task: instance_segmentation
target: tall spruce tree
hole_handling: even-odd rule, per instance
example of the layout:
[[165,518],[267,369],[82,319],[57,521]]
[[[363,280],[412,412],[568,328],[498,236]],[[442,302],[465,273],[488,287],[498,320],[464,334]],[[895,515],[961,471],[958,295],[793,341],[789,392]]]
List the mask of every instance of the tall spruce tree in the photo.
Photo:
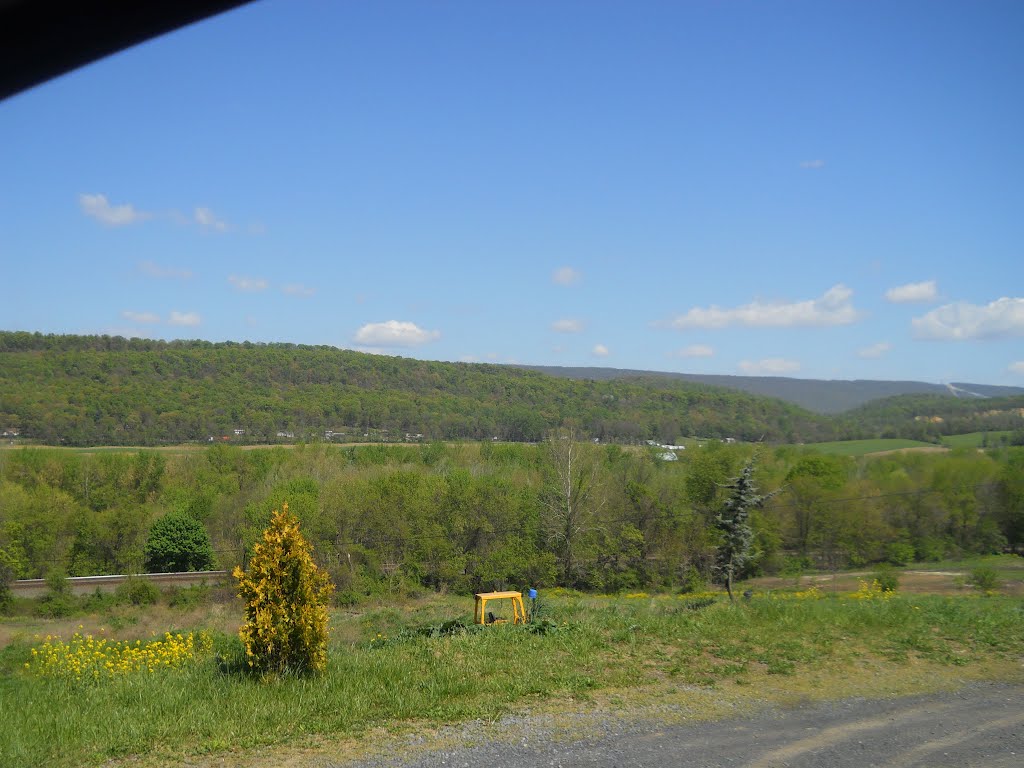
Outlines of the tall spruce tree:
[[723,536],[717,551],[715,567],[716,573],[726,587],[731,602],[735,599],[732,589],[734,580],[750,560],[752,554],[754,533],[749,524],[749,511],[758,508],[779,491],[777,490],[765,495],[760,495],[752,477],[757,457],[752,457],[745,464],[739,476],[731,479],[724,487],[730,489],[730,494],[715,517],[714,526]]

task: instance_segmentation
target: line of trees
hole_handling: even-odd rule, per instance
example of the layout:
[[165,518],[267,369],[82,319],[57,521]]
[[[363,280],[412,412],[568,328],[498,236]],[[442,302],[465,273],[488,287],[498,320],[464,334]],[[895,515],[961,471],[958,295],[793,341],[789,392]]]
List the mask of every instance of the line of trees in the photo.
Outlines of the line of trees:
[[[753,453],[753,446],[715,443],[682,452],[679,462],[662,461],[653,450],[596,445],[567,432],[556,432],[539,445],[481,443],[346,447],[319,445],[245,450],[225,445],[170,455],[144,451],[87,454],[34,448],[0,452],[0,559],[15,577],[40,577],[55,569],[73,575],[132,572],[145,568],[147,542],[168,514],[196,521],[208,534],[217,566],[228,569],[239,563],[267,525],[271,511],[288,504],[346,602],[375,592],[435,588],[459,590],[557,584],[597,590],[693,586],[715,576],[715,555],[723,534],[716,520],[733,479]],[[1024,541],[1024,449],[898,454],[858,459],[824,455],[803,449],[762,447],[754,479],[759,488],[784,489],[746,517],[753,548],[734,576],[777,572],[798,563],[832,567],[934,560],[966,553],[1020,550]]]

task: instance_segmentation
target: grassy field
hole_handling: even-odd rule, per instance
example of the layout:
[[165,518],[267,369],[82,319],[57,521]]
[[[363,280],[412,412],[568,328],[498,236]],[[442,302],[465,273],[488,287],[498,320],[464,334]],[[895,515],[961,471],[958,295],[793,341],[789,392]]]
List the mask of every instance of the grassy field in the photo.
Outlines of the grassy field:
[[941,450],[941,448],[931,443],[906,439],[869,439],[815,443],[809,443],[802,446],[826,453],[845,456],[861,456],[867,454],[896,450],[919,449]]
[[[554,711],[611,705],[617,708],[669,704],[695,717],[720,715],[722,702],[756,701],[905,692],[981,677],[1024,679],[1019,660],[1024,652],[1024,623],[1020,598],[1003,595],[984,597],[966,590],[959,596],[911,594],[886,597],[870,592],[835,594],[803,586],[804,591],[757,592],[752,599],[731,606],[719,596],[654,595],[590,596],[555,591],[543,596],[549,610],[543,632],[507,625],[435,638],[409,631],[470,615],[469,598],[437,595],[334,613],[329,671],[316,678],[259,680],[236,671],[231,661],[240,651],[233,631],[241,618],[238,604],[216,602],[181,612],[166,607],[118,608],[118,612],[62,620],[4,619],[0,665],[0,763],[6,767],[95,765],[126,760],[135,765],[219,764],[229,752],[245,765],[255,750],[332,749],[344,741],[346,753],[379,740],[379,728],[397,730],[477,719],[492,720],[521,706]],[[24,668],[42,634],[101,631],[129,640],[144,640],[163,629],[206,631],[213,639],[213,651],[184,667],[125,675],[95,682],[39,678]]]
[[991,432],[978,432],[956,435],[945,436],[941,438],[943,444],[951,448],[982,448],[987,438],[989,446],[994,447],[1007,440],[1014,433],[1011,431],[995,431]]

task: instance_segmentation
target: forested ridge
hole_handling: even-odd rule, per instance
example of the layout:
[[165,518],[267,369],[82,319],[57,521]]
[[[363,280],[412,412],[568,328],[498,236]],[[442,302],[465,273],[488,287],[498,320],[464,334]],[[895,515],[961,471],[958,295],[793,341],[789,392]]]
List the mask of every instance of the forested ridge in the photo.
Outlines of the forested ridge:
[[833,439],[836,431],[829,420],[786,403],[726,389],[669,381],[575,381],[504,366],[424,361],[367,354],[323,346],[190,341],[169,342],[102,336],[60,336],[0,331],[0,429],[16,428],[25,439],[60,445],[153,445],[203,441],[244,430],[241,441],[280,442],[277,432],[290,433],[289,441],[323,439],[325,429],[401,439],[407,432],[428,439],[492,439],[535,442],[563,423],[574,422],[592,437],[625,442],[652,439],[670,443],[685,435],[791,442]]
[[734,390],[661,377],[620,378],[598,381],[549,376],[536,371],[507,366],[437,362],[373,355],[326,346],[192,341],[162,341],[105,336],[47,335],[23,332],[0,332],[0,431],[17,431],[20,440],[66,446],[113,445],[153,446],[224,439],[250,444],[323,440],[330,429],[334,441],[417,439],[539,441],[558,426],[571,423],[587,436],[608,442],[635,443],[650,440],[673,444],[686,435],[779,443],[806,443],[857,438],[900,437],[933,441],[944,435],[985,430],[1018,430],[1024,427],[1024,396],[964,400],[936,395],[909,394],[882,399],[833,417],[812,413],[790,403]]

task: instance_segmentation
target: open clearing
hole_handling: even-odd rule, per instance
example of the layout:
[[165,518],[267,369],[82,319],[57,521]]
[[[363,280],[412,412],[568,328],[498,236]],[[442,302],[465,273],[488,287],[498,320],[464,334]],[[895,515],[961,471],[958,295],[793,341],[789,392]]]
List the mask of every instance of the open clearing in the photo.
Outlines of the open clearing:
[[856,440],[813,443],[805,443],[802,447],[816,450],[825,453],[844,456],[861,456],[901,450],[918,450],[941,451],[947,450],[946,448],[925,442],[906,439],[868,439],[864,440]]

